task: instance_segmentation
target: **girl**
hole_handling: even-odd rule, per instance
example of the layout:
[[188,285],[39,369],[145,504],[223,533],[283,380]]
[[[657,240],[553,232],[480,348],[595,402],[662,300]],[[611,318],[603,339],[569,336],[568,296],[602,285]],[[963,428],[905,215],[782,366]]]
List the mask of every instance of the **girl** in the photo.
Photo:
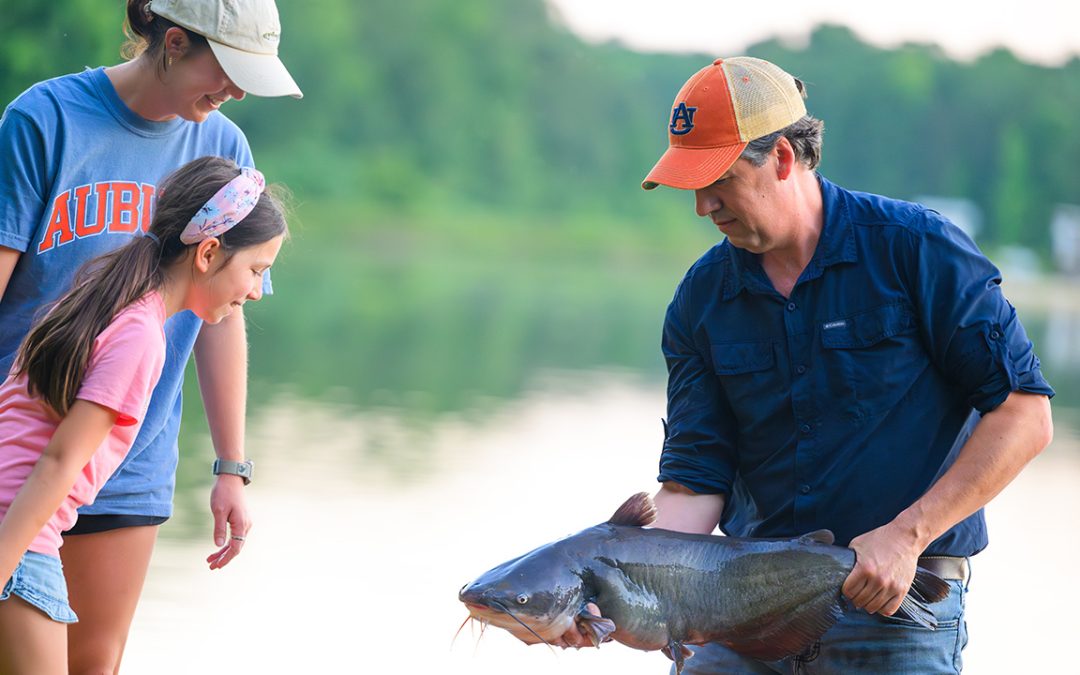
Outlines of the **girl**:
[[166,349],[164,327],[166,318],[186,308],[208,324],[218,324],[248,301],[260,299],[263,274],[270,268],[288,231],[280,204],[264,190],[262,174],[253,169],[240,169],[230,160],[210,156],[186,164],[165,181],[147,234],[85,265],[74,286],[31,331],[20,346],[9,377],[0,387],[0,550],[0,673],[67,673],[66,624],[78,620],[68,604],[59,553],[62,532],[75,524],[77,507],[89,503],[132,446],[164,363]]
[[[10,104],[0,121],[0,376],[6,375],[37,311],[69,289],[75,271],[89,259],[122,246],[147,226],[160,179],[194,158],[210,155],[229,157],[242,166],[255,165],[244,134],[218,110],[231,99],[241,100],[246,94],[300,97],[300,91],[276,55],[281,29],[273,0],[127,0],[127,21],[132,40],[124,47],[128,62],[39,82]],[[204,326],[195,314],[183,311],[168,321],[166,363],[132,450],[91,506],[82,508],[76,528],[64,534],[63,559],[71,603],[81,620],[68,629],[71,673],[112,673],[118,669],[160,524],[172,514],[183,374],[190,354],[194,351],[215,454],[233,467],[245,459],[246,336],[239,308],[218,324]],[[214,519],[211,570],[227,565],[240,551],[242,542],[227,535],[246,536],[250,523],[241,476],[221,472],[209,497]]]

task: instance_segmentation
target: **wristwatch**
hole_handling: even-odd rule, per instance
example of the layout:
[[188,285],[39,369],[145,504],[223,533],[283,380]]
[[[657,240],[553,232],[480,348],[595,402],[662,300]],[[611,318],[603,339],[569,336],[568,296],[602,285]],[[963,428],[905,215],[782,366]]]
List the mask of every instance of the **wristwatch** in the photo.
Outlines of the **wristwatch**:
[[215,476],[221,474],[228,474],[240,476],[243,479],[244,485],[249,485],[253,477],[253,462],[249,460],[240,462],[229,460],[216,459],[213,464],[212,472]]

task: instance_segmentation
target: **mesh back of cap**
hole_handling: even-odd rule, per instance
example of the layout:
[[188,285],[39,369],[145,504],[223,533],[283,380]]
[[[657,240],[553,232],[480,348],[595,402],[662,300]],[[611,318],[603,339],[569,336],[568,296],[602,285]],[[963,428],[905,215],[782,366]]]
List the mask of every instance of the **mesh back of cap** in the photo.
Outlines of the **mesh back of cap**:
[[805,105],[793,77],[772,63],[751,57],[737,57],[724,60],[722,64],[730,90],[741,138],[745,143],[779,130],[795,122],[806,114]]

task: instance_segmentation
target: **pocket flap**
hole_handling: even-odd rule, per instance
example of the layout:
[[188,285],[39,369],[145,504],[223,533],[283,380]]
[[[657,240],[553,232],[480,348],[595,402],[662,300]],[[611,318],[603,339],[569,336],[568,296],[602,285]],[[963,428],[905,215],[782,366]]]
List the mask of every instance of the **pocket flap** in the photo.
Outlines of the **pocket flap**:
[[914,315],[905,304],[893,304],[858,313],[850,316],[827,321],[821,324],[822,345],[826,348],[844,349],[869,347],[885,339],[901,333],[915,325]]
[[711,348],[716,374],[737,374],[761,371],[772,368],[774,364],[774,353],[771,341],[770,342],[714,344]]

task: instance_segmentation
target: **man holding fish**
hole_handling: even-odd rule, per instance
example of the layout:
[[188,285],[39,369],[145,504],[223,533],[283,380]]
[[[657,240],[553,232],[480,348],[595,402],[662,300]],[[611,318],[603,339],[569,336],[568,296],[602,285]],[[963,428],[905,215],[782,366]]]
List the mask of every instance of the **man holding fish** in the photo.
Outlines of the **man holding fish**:
[[[653,527],[704,535],[719,525],[726,534],[747,537],[794,537],[824,528],[856,553],[856,562],[841,591],[853,607],[806,654],[772,664],[741,656],[714,642],[696,649],[682,673],[911,673],[958,673],[967,637],[963,611],[970,558],[988,545],[983,508],[1051,441],[1050,388],[1014,309],[1000,292],[1000,274],[965,234],[939,214],[920,205],[840,188],[817,173],[824,124],[805,113],[803,83],[772,64],[749,56],[717,60],[688,79],[676,97],[669,120],[669,147],[642,184],[694,191],[697,215],[709,218],[726,238],[693,265],[675,292],[664,323],[663,348],[669,371],[668,414]],[[931,605],[939,625],[935,631],[894,617],[920,566],[951,582],[949,597]],[[568,647],[592,644],[573,628],[562,638]]]

